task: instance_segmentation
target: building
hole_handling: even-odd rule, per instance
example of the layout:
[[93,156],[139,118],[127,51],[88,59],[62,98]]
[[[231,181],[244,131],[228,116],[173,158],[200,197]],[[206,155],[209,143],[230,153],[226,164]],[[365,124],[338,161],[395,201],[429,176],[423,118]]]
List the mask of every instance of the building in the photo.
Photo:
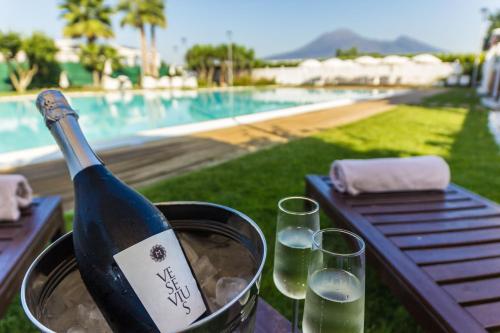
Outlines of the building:
[[[60,39],[56,40],[56,44],[59,50],[56,56],[56,60],[61,63],[75,63],[79,61],[80,42],[70,39]],[[111,44],[117,51],[122,60],[122,64],[129,67],[140,66],[141,64],[141,50],[137,48],[127,46],[123,46],[118,44]],[[157,68],[161,65],[161,60],[159,52],[156,52],[155,58],[152,53],[149,54],[150,59],[154,58],[155,59]]]

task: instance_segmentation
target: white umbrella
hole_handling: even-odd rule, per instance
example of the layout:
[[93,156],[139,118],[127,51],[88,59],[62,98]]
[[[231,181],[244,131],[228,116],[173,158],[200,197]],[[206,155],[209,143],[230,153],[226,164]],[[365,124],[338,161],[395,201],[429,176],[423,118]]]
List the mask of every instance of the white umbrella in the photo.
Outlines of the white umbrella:
[[322,65],[326,67],[336,67],[343,66],[345,63],[346,62],[341,59],[337,58],[331,58],[322,62]]
[[321,62],[315,59],[309,59],[302,61],[299,65],[299,67],[304,68],[316,68],[321,67]]
[[104,72],[103,72],[104,74],[109,76],[110,75],[111,75],[113,71],[112,68],[111,60],[107,59],[109,60],[106,60],[104,68]]
[[382,59],[382,63],[390,65],[395,65],[407,63],[411,60],[407,57],[395,55],[390,55],[388,56],[387,56]]
[[60,74],[59,82],[59,86],[64,89],[68,88],[70,84],[69,81],[66,71],[62,71]]
[[171,64],[169,67],[169,75],[171,76],[175,76],[176,72],[176,68],[175,65]]
[[366,65],[376,65],[380,63],[380,60],[370,56],[363,56],[356,58],[354,61],[359,64]]
[[424,64],[438,64],[442,62],[440,59],[433,55],[429,54],[420,54],[413,57],[413,61]]

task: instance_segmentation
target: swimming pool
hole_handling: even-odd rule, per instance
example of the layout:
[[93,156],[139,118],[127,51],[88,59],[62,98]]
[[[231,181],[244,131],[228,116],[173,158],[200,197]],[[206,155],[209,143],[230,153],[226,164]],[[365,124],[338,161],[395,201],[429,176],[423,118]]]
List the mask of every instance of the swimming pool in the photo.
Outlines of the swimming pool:
[[[382,98],[393,92],[386,90],[352,89],[312,89],[292,88],[188,91],[165,91],[94,93],[66,94],[71,104],[78,111],[80,124],[89,141],[100,148],[119,145],[126,142],[150,140],[157,137],[186,134],[202,130],[217,128],[309,111],[323,107],[343,105],[362,99]],[[0,99],[0,158],[0,165],[21,163],[31,157],[40,157],[56,150],[53,139],[43,123],[43,119],[35,108],[34,97]],[[314,104],[314,108],[309,107]]]

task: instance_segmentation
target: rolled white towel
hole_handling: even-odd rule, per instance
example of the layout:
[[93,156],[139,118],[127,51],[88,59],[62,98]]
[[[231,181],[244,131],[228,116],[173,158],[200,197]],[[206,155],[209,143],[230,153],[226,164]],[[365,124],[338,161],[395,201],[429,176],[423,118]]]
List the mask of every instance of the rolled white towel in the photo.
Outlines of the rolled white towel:
[[32,190],[24,176],[20,175],[0,175],[0,220],[14,221],[19,219],[20,215],[20,208],[28,207],[32,201]]
[[354,195],[365,192],[386,192],[403,191],[426,190],[444,190],[448,185],[450,181],[450,170],[448,164],[441,157],[435,156],[419,156],[421,157],[397,158],[384,158],[361,160],[337,160],[332,163],[330,173],[330,177],[335,188],[339,191],[348,193]]

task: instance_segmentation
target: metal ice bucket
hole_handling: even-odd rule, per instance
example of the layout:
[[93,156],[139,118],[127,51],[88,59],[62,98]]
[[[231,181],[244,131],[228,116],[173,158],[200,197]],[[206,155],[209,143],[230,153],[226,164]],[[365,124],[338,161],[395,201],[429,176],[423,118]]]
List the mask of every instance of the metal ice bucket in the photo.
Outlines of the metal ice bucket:
[[[229,237],[243,245],[250,253],[256,263],[255,274],[245,289],[241,291],[236,298],[209,316],[193,324],[183,332],[253,332],[255,324],[255,316],[261,275],[266,255],[266,242],[263,234],[259,227],[247,216],[235,210],[219,205],[201,202],[170,202],[157,204],[158,208],[163,212],[175,230],[204,231],[223,235]],[[59,283],[72,272],[77,269],[71,232],[60,238],[52,244],[37,257],[25,274],[21,289],[21,298],[23,309],[30,320],[41,332],[55,332],[41,322],[42,311],[49,297]]]

